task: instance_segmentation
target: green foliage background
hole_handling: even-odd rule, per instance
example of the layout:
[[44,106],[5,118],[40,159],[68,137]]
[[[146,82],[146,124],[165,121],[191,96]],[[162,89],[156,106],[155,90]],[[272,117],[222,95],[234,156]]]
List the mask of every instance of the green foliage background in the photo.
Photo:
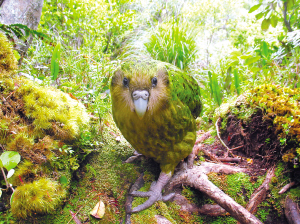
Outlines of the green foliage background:
[[[93,118],[90,132],[82,132],[79,144],[100,150],[108,141],[102,131],[111,124],[109,90],[109,80],[114,70],[122,61],[135,57],[139,58],[150,57],[171,63],[191,74],[197,80],[201,87],[202,101],[204,105],[200,120],[202,128],[208,128],[215,122],[214,111],[223,103],[227,103],[244,92],[261,84],[275,84],[293,89],[300,87],[300,53],[299,12],[300,0],[248,0],[238,1],[230,0],[176,1],[150,0],[141,1],[133,0],[45,0],[40,23],[38,29],[38,36],[47,35],[49,39],[35,38],[28,51],[19,70],[27,74],[45,86],[52,85],[84,103]],[[115,174],[110,174],[112,180]],[[112,220],[118,219],[112,215]],[[125,201],[123,196],[120,201]],[[133,168],[129,166],[128,170]]]

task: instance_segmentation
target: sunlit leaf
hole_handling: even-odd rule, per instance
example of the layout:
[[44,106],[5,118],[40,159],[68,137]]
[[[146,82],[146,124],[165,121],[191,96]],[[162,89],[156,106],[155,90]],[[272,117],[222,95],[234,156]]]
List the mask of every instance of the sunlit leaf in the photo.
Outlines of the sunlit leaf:
[[257,10],[261,5],[261,3],[256,5],[255,5],[251,7],[248,13],[252,13],[252,12]]
[[264,41],[262,43],[262,54],[264,57],[268,57],[269,53],[269,51],[267,43]]
[[270,19],[265,19],[262,21],[261,28],[263,31],[267,31],[269,27],[271,22],[270,23]]
[[255,15],[255,16],[257,20],[261,19],[264,15],[264,12],[262,12]]
[[61,48],[61,44],[59,41],[54,49],[52,56],[51,63],[51,74],[52,80],[56,80],[59,72],[59,66],[60,56]]
[[278,17],[273,15],[270,19],[270,21],[273,28],[274,26],[274,29],[277,25],[278,21]]
[[245,64],[248,65],[252,64],[261,59],[261,57],[259,56],[255,56],[257,57],[252,57],[245,60]]
[[19,163],[21,158],[18,152],[14,151],[6,151],[2,153],[0,157],[1,160],[3,165],[8,171],[16,167],[18,163]]

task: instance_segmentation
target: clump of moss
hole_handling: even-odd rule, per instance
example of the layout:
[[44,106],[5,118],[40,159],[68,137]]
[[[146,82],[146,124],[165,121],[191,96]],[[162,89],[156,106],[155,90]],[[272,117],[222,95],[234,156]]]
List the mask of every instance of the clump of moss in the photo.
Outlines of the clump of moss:
[[299,105],[300,99],[300,89],[291,89],[286,87],[282,87],[270,84],[266,84],[257,87],[250,91],[251,95],[250,105],[253,107],[258,107],[263,108],[265,115],[265,119],[269,119],[273,120],[273,123],[276,128],[276,133],[281,144],[283,152],[285,152],[282,159],[286,162],[293,161],[297,156],[299,160],[300,154],[296,154],[296,149],[300,143],[300,109]]
[[25,113],[28,118],[34,119],[32,124],[36,127],[34,129],[35,135],[42,136],[50,132],[52,134],[57,138],[64,140],[71,140],[79,135],[80,127],[89,123],[89,117],[84,106],[76,100],[72,99],[69,95],[51,87],[42,87],[29,80],[21,80],[21,86],[17,90],[16,94],[24,99],[24,103]]
[[18,187],[15,191],[12,196],[11,203],[11,210],[13,215],[19,218],[26,218],[35,214],[42,214],[54,212],[57,205],[61,203],[62,199],[66,196],[66,191],[61,188],[60,184],[56,182],[46,178],[42,178],[42,179],[28,183]]
[[10,43],[7,39],[3,33],[0,33],[0,79],[10,77],[17,68],[17,61],[13,53],[13,51]]

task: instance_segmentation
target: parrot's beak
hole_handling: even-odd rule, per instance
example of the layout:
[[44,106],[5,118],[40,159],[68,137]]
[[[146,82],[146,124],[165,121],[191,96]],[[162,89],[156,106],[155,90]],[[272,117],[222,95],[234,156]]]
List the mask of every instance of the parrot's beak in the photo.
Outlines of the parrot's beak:
[[147,110],[148,101],[149,97],[149,92],[145,90],[135,90],[132,95],[135,109],[135,111],[140,119],[142,119],[145,114]]

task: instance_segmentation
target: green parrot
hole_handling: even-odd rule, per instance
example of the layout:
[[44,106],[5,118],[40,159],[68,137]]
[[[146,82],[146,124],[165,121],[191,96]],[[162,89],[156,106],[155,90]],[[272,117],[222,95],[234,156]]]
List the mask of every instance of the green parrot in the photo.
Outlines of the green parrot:
[[134,208],[131,212],[138,212],[149,207],[158,200],[166,201],[172,198],[174,194],[162,196],[162,190],[171,178],[178,163],[189,155],[192,151],[196,138],[196,131],[195,118],[200,114],[202,107],[200,96],[200,88],[196,81],[191,77],[171,64],[153,60],[142,60],[140,61],[128,61],[122,64],[120,68],[113,75],[110,88],[111,93],[113,118],[116,124],[124,136],[137,152],[153,159],[160,164],[161,172],[157,181],[152,184],[148,192],[135,191],[130,194],[136,197],[150,197],[145,203]]

